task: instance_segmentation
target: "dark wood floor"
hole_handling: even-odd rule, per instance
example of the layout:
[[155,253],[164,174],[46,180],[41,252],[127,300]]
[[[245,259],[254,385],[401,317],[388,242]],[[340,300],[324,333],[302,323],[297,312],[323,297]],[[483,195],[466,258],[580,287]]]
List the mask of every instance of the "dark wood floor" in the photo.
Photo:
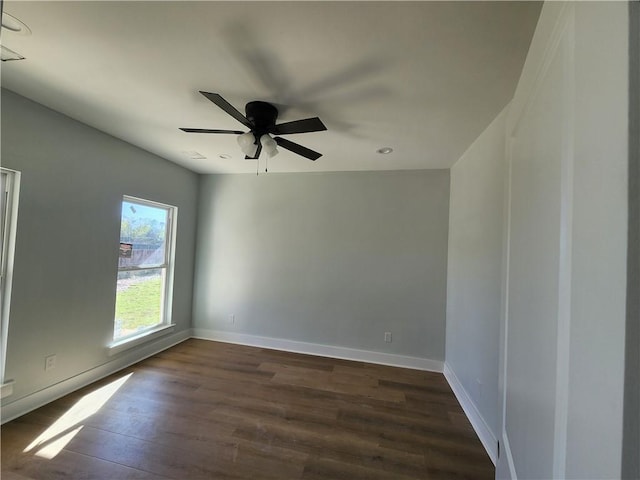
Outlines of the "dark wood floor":
[[147,360],[2,426],[2,479],[208,479],[346,479],[350,480],[460,478],[485,479],[494,478],[494,468],[443,376],[439,374],[191,339]]

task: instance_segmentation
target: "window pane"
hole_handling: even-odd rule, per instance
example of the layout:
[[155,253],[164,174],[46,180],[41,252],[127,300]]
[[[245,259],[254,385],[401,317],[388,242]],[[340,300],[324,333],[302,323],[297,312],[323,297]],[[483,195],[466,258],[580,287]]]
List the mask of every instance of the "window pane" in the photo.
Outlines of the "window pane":
[[125,200],[122,204],[121,231],[120,235],[121,251],[119,262],[119,267],[129,267],[161,265],[166,263],[165,255],[166,249],[166,237],[168,221],[169,209],[137,203]]
[[124,271],[118,273],[116,303],[116,313],[114,333],[114,339],[122,338],[162,323],[162,312],[165,270],[164,268],[137,271]]

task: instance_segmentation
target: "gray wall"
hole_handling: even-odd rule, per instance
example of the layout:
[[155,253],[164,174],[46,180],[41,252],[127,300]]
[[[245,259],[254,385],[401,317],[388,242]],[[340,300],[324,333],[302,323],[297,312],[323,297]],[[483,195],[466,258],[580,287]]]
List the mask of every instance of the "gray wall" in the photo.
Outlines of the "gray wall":
[[[302,174],[228,175],[203,176],[201,181],[194,319],[194,328],[215,331],[223,331],[440,360],[444,360],[449,171],[428,171]],[[384,331],[393,332],[393,343],[384,343]],[[229,315],[235,315],[235,324],[228,321]]]
[[[191,316],[198,176],[193,173],[6,90],[2,90],[2,165],[22,172],[6,371],[5,378],[15,380],[14,393],[3,400],[3,406],[116,359],[108,356],[106,345],[112,340],[119,236],[120,208],[123,193],[179,206],[173,316],[177,331],[189,331]],[[57,366],[53,371],[44,372],[44,357],[51,354],[57,354]]]
[[506,167],[505,150],[505,110],[488,127],[451,169],[451,196],[450,211],[447,307],[446,362],[461,383],[494,436],[494,441],[498,438],[500,423],[498,378],[500,343],[500,325],[502,305],[502,265],[503,251]]

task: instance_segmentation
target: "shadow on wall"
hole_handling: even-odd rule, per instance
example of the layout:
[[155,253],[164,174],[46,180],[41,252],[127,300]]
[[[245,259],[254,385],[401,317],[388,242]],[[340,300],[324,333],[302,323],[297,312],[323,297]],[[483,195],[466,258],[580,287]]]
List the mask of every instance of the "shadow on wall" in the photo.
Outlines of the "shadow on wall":
[[629,213],[627,273],[627,316],[625,372],[624,426],[623,447],[622,478],[629,479],[640,479],[640,2],[629,2],[630,16],[629,42],[630,46],[629,67],[629,194]]

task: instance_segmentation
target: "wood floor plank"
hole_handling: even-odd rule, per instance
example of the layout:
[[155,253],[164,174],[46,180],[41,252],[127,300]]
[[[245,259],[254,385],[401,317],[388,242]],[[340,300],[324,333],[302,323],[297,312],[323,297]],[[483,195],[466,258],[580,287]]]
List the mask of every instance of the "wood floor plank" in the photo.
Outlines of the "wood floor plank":
[[370,409],[366,410],[362,409],[351,408],[340,410],[338,417],[338,425],[349,425],[361,430],[376,432],[389,432],[394,431],[427,437],[432,436],[452,436],[472,439],[476,438],[472,428],[468,428],[466,424],[461,425],[453,424],[448,418],[430,417],[426,416],[420,419],[401,416],[389,413],[384,413]]
[[34,480],[34,477],[27,476],[10,471],[6,470],[2,470],[1,472],[0,470],[0,477],[4,480]]
[[285,384],[310,388],[316,390],[362,396],[370,398],[400,403],[405,400],[404,394],[399,391],[378,386],[360,385],[355,385],[352,383],[345,383],[332,381],[331,375],[321,375],[317,374],[312,377],[306,375],[286,373],[276,373],[271,380],[275,383]]
[[343,432],[331,433],[324,431],[312,431],[299,428],[294,430],[275,425],[262,425],[256,428],[238,428],[234,436],[248,440],[268,441],[270,444],[312,455],[322,452],[322,458],[350,464],[413,476],[419,475],[425,468],[423,455],[405,452],[380,446],[375,437],[360,436],[353,434],[349,435]]
[[[42,418],[23,418],[11,421],[11,428],[2,430],[2,479],[15,477],[17,479],[23,478],[44,479],[119,479],[160,480],[169,478],[163,476],[129,467],[92,456],[84,455],[64,449],[53,458],[47,458],[38,454],[47,454],[38,447],[29,452],[24,451],[47,427],[46,422],[42,423]],[[46,442],[41,446],[47,446]]]
[[371,468],[356,464],[342,462],[322,457],[313,457],[307,464],[303,473],[302,479],[307,480],[414,480],[416,479],[429,478],[424,476],[406,476],[395,472],[391,472],[376,468]]
[[316,405],[308,405],[274,401],[268,397],[240,396],[212,390],[202,389],[195,395],[201,395],[211,403],[212,408],[211,415],[207,418],[214,418],[218,415],[224,414],[244,416],[251,415],[258,419],[260,418],[290,422],[300,422],[310,425],[316,424],[327,425],[334,425],[337,418],[338,408],[320,408]]
[[24,463],[19,466],[14,465],[2,467],[1,478],[4,480],[14,478],[18,479],[77,480],[97,480],[114,479],[123,480],[127,479],[136,480],[169,480],[167,477],[131,468],[115,463],[102,460],[98,458],[83,455],[64,450],[52,460],[44,459],[32,460]]
[[425,453],[425,461],[428,466],[427,471],[429,478],[454,479],[477,480],[490,480],[494,478],[493,472],[489,471],[483,461],[477,457],[451,453],[446,454],[439,450],[431,449]]
[[[2,478],[31,479],[121,478],[194,480],[205,479],[351,480],[410,479],[492,479],[496,471],[442,374],[207,341],[191,339],[47,405],[2,426]],[[57,446],[56,454],[49,459],[37,455],[39,451]],[[24,451],[37,438],[39,445]]]

